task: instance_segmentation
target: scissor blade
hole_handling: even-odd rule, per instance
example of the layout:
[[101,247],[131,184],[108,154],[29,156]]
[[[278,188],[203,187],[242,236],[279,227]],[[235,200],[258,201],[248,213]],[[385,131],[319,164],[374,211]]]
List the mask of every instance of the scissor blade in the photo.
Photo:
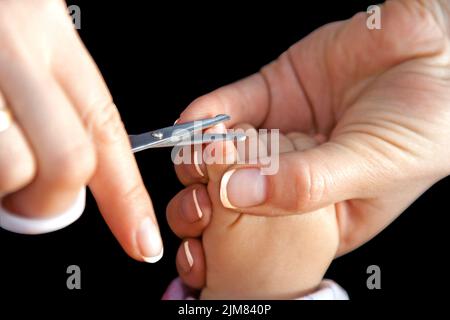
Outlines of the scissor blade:
[[216,134],[196,134],[194,135],[175,142],[169,141],[165,143],[159,144],[151,146],[155,148],[162,147],[167,147],[184,146],[202,144],[223,141],[243,141],[246,139],[246,135],[241,133],[218,133]]
[[223,115],[218,115],[212,118],[202,119],[194,121],[181,124],[178,124],[171,127],[165,128],[166,129],[172,129],[172,136],[175,131],[183,130],[187,130],[192,132],[209,128],[219,123],[224,122],[230,120],[230,116],[222,114]]
[[213,118],[203,119],[176,125],[145,133],[137,135],[130,135],[129,137],[133,152],[138,152],[147,149],[157,147],[170,147],[175,145],[181,141],[186,140],[196,132],[213,126],[219,123],[226,121],[231,118],[227,115],[219,115]]
[[156,147],[154,146],[161,143],[161,141],[159,140],[155,140],[155,138],[152,134],[154,133],[152,132],[142,133],[144,134],[134,135],[129,135],[131,146],[132,151],[136,153],[137,152],[151,148]]

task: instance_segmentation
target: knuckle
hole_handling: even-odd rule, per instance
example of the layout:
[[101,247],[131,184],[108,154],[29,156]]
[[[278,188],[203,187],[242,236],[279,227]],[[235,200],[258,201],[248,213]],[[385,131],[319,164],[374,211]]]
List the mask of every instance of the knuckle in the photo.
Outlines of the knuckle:
[[135,203],[137,204],[142,203],[142,199],[149,199],[149,196],[144,186],[140,181],[137,181],[131,185],[123,195],[122,198],[125,201],[131,203]]
[[315,207],[316,204],[320,203],[323,197],[325,189],[325,180],[323,176],[320,171],[316,170],[307,163],[303,162],[299,166],[294,178],[295,180],[295,189],[297,197],[296,208],[298,210],[301,212],[309,210]]
[[59,154],[54,154],[52,161],[48,165],[48,170],[51,171],[46,175],[47,179],[51,179],[54,184],[66,187],[79,187],[80,184],[86,184],[95,171],[96,163],[95,153],[90,143],[81,143],[74,146],[70,149]]
[[94,107],[89,114],[85,117],[84,121],[88,130],[92,130],[96,141],[102,144],[113,144],[121,140],[126,136],[125,132],[125,128],[118,111],[116,107],[113,102],[109,101],[108,102],[100,104],[99,107]]

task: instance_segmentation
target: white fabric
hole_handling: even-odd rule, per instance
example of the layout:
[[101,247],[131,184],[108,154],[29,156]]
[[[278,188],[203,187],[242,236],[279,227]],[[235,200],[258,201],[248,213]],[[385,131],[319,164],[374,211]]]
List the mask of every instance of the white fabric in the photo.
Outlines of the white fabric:
[[325,279],[321,283],[318,289],[314,292],[296,300],[349,300],[348,294],[343,288],[333,281]]
[[74,204],[67,210],[50,218],[25,218],[9,212],[1,206],[1,197],[0,200],[0,227],[9,231],[21,234],[27,234],[31,235],[36,234],[41,234],[55,231],[66,227],[76,221],[82,214],[85,208],[86,189],[84,187],[80,192]]

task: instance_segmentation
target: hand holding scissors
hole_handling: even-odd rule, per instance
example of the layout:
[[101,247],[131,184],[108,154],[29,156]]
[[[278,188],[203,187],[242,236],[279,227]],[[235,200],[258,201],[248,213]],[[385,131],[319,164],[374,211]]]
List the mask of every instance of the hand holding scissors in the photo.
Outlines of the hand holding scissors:
[[[206,143],[215,141],[232,140],[244,140],[246,135],[229,133],[223,134],[208,134],[198,135],[202,130],[213,126],[217,124],[230,119],[229,115],[219,115],[213,118],[205,119],[176,125],[137,135],[129,135],[133,153],[139,152],[146,149],[162,147],[171,147]],[[8,211],[0,206],[0,227],[9,231],[24,234],[39,234],[51,232],[61,229],[69,225],[78,219],[85,209],[85,202],[86,188],[82,188],[73,206],[64,212],[58,214],[51,218],[31,218],[21,217]]]

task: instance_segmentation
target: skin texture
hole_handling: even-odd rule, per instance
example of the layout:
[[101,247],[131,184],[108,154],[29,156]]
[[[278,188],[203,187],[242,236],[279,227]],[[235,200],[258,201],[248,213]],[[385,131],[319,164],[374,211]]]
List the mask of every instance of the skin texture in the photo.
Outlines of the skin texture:
[[[232,164],[213,164],[203,166],[208,182],[205,187],[195,186],[185,194],[175,198],[169,205],[169,211],[178,206],[177,199],[183,199],[181,215],[188,212],[189,216],[180,216],[172,217],[169,213],[169,223],[173,224],[182,219],[188,220],[191,225],[200,224],[196,227],[203,232],[202,240],[203,250],[198,239],[185,239],[178,253],[178,270],[183,274],[188,275],[194,270],[206,268],[206,284],[201,293],[201,299],[286,299],[298,297],[312,291],[318,286],[337,251],[339,238],[335,206],[332,205],[307,214],[272,217],[242,214],[225,208],[220,201],[220,187],[222,175]],[[280,137],[280,153],[298,152],[317,146],[319,138],[313,138],[301,133],[291,133]],[[236,160],[238,156],[234,145],[230,143],[215,143],[213,147],[216,153],[223,152],[231,162]],[[246,124],[236,126],[250,134],[246,142],[247,147],[251,139],[258,139],[258,148],[267,150],[267,141],[259,137],[255,129]],[[185,201],[194,199],[193,190],[195,190],[198,206],[192,201]],[[206,229],[202,229],[202,221],[208,221]],[[247,181],[249,188],[253,181]],[[196,258],[204,255],[204,260]],[[196,214],[199,208],[202,214]],[[247,152],[244,156],[249,161]],[[209,198],[207,203],[204,198]]]
[[[335,255],[338,247],[339,238],[335,207],[332,205],[316,211],[300,215],[278,216],[260,216],[237,213],[222,206],[219,196],[221,176],[228,166],[212,164],[206,167],[209,178],[207,188],[212,204],[212,215],[210,223],[203,233],[203,244],[207,270],[206,285],[201,294],[201,299],[288,299],[301,296],[315,289],[322,279],[324,274]],[[314,139],[300,133],[293,133],[281,137],[280,152],[285,153],[304,150],[317,144]],[[261,141],[259,148],[267,147]],[[216,148],[220,148],[227,144],[218,144]],[[238,126],[248,129],[249,125]],[[247,181],[249,188],[253,181]]]
[[[450,76],[450,13],[447,1],[391,0],[381,7],[382,30],[369,30],[366,26],[367,15],[361,12],[349,20],[326,25],[295,44],[272,63],[262,68],[260,72],[245,79],[221,88],[194,101],[181,115],[181,122],[226,113],[232,116],[231,126],[241,122],[249,123],[256,128],[278,128],[285,133],[294,131],[322,137],[324,143],[302,152],[291,152],[280,155],[280,171],[268,179],[269,189],[276,190],[259,205],[231,210],[236,212],[262,216],[282,216],[305,213],[334,204],[337,212],[337,222],[340,238],[337,255],[342,255],[364,244],[387,226],[427,189],[450,173],[448,141],[450,137]],[[177,220],[172,217],[183,199],[183,192],[176,196],[168,209],[169,224],[181,238],[200,237],[208,221],[187,224],[182,218]],[[178,176],[188,189],[208,182],[208,177],[201,177],[188,165],[176,167]],[[192,268],[188,273],[179,272],[182,279],[190,286],[203,288],[208,270]],[[202,266],[203,254],[193,257]],[[177,264],[181,266],[183,255],[177,255]],[[196,240],[195,245],[201,247],[201,242]]]
[[[110,93],[98,69],[77,34],[67,12],[66,3],[61,0],[1,0],[0,8],[0,108],[7,108],[13,116],[14,121],[11,127],[0,133],[0,200],[5,207],[16,214],[29,217],[47,217],[63,211],[71,206],[83,186],[89,185],[103,216],[114,234],[129,255],[138,260],[143,260],[139,238],[146,241],[145,248],[154,248],[146,240],[154,238],[155,254],[161,252],[162,246],[151,200],[144,186],[134,158],[131,152],[127,135]],[[145,238],[138,235],[142,225],[147,226],[154,225],[151,232],[154,236]],[[150,235],[146,230],[140,234]],[[146,249],[147,256],[151,250]]]

